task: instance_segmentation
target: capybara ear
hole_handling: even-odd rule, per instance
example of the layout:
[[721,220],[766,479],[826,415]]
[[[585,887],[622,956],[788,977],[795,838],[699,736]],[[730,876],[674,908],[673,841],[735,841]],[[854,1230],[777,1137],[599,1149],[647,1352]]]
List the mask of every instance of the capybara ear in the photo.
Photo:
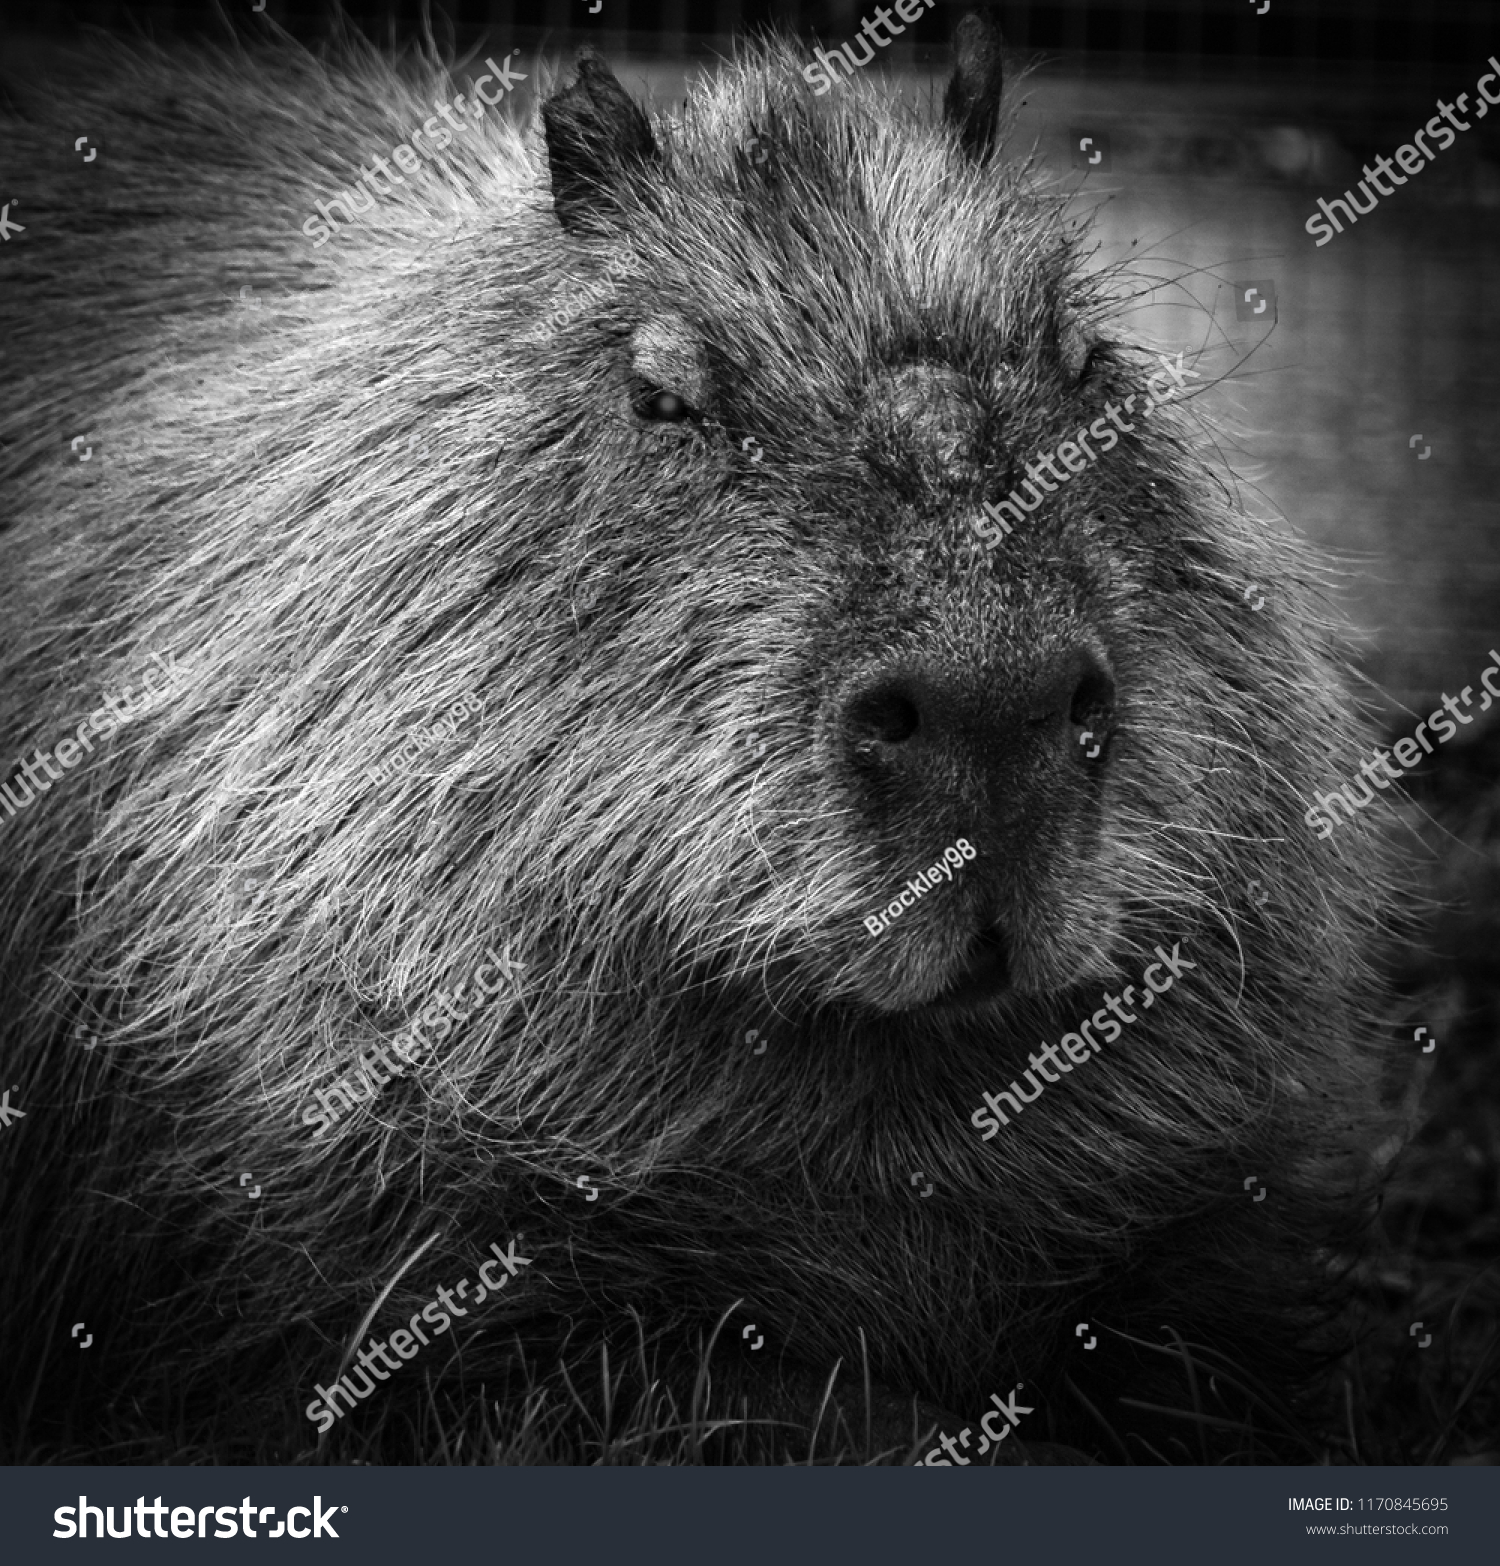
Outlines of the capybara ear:
[[579,50],[575,80],[543,104],[542,115],[545,127],[555,211],[563,228],[573,231],[592,226],[590,221],[614,206],[611,189],[630,162],[646,163],[659,155],[647,116],[623,88],[602,57],[590,47]]
[[957,132],[963,150],[976,161],[983,161],[995,144],[1003,80],[1002,52],[1003,42],[999,29],[986,12],[970,11],[960,20],[953,36],[955,70],[944,96],[944,120]]

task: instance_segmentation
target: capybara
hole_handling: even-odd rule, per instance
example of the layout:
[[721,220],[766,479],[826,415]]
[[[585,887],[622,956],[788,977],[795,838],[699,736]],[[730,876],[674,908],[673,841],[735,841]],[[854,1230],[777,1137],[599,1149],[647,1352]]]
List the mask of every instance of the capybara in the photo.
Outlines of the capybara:
[[[756,40],[670,114],[649,115],[592,52],[535,99],[541,63],[507,54],[472,82],[425,54],[390,63],[363,47],[92,54],[71,78],[4,83],[14,232],[0,252],[4,394],[0,590],[0,906],[3,910],[3,1404],[10,1454],[430,1456],[417,1411],[484,1404],[499,1431],[539,1399],[697,1388],[778,1432],[827,1379],[961,1420],[933,1460],[981,1463],[1049,1441],[1102,1460],[1275,1454],[1278,1410],[1311,1396],[1385,1123],[1379,991],[1365,958],[1393,873],[1372,831],[1352,823],[1321,841],[1303,820],[1314,793],[1357,773],[1363,735],[1319,568],[1283,525],[1244,512],[1207,455],[1190,361],[1133,348],[1120,331],[1122,279],[1094,269],[1061,192],[1006,150],[999,33],[966,17],[941,101],[905,103],[871,70],[815,91],[796,43]],[[598,1456],[608,1420],[579,1415],[552,1455]]]

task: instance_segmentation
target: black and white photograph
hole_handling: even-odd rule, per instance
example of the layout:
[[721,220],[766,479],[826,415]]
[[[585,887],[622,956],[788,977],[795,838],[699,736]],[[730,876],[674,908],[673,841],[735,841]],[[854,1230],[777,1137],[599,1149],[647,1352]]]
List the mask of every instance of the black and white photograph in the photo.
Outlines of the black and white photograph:
[[[792,1560],[949,1558],[1318,1560],[1337,1536],[1459,1566],[1493,1550],[1500,1510],[1500,8],[1335,0],[88,0],[5,5],[0,18],[0,1477],[10,1560],[50,1560],[83,1540],[257,1541],[341,1539],[375,1562],[468,1543],[462,1518],[428,1515],[430,1469],[460,1507],[551,1510],[507,1547],[557,1561]],[[1107,1516],[1155,1497],[1156,1535]],[[803,1467],[872,1470],[870,1478],[787,1483]],[[910,1466],[993,1471],[951,1480],[873,1474]]]

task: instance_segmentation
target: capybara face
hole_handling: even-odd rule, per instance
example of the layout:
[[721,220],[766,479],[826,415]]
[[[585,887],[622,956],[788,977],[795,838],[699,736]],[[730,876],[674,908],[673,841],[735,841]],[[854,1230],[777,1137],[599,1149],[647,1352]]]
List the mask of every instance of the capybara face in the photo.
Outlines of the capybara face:
[[[1191,763],[1204,737],[1164,736],[1144,751],[1126,737],[1162,701],[1212,676],[1201,658],[1179,673],[1130,612],[1194,522],[1180,483],[1149,485],[1142,459],[1093,464],[993,553],[981,547],[982,503],[1018,485],[1020,466],[1144,379],[1091,323],[1102,307],[1078,275],[1054,211],[988,165],[963,164],[944,125],[912,123],[898,136],[879,108],[854,102],[837,115],[794,95],[778,117],[754,104],[700,103],[574,222],[598,215],[587,237],[626,277],[601,307],[526,350],[540,359],[576,353],[588,364],[535,413],[536,435],[606,481],[581,492],[553,550],[579,563],[539,592],[535,615],[593,671],[565,724],[595,731],[622,790],[661,778],[658,863],[640,865],[627,900],[651,926],[643,959],[667,973],[687,964],[760,986],[778,1009],[833,1003],[878,1016],[929,1008],[980,968],[991,993],[1042,994],[1111,972],[1122,904],[1122,809],[1159,820],[1164,801],[1131,777],[1164,771],[1158,751]],[[967,832],[979,855],[957,884],[921,902],[886,939],[872,940],[864,921]],[[648,716],[632,648],[643,643],[660,658]],[[569,766],[575,808],[597,815],[597,782]],[[668,598],[647,553],[683,588]],[[669,910],[683,896],[700,905],[684,919]],[[600,910],[619,930],[619,902]]]
[[[137,1396],[148,1367],[300,1409],[376,1305],[392,1323],[514,1237],[526,1256],[462,1351],[499,1378],[517,1341],[581,1363],[633,1320],[684,1348],[739,1302],[782,1362],[824,1373],[841,1357],[896,1390],[965,1406],[1022,1375],[1037,1393],[1129,1383],[1135,1361],[1071,1352],[1081,1315],[1130,1331],[1173,1327],[1292,1375],[1328,1246],[1348,1223],[1375,1114],[1365,944],[1386,871],[1356,831],[1321,844],[1301,824],[1311,782],[1349,770],[1355,733],[1308,561],[1284,531],[1240,515],[1197,455],[1190,365],[1133,348],[1056,201],[998,148],[998,49],[972,23],[942,112],[894,108],[874,82],[814,96],[789,45],[762,46],[653,122],[591,55],[523,135],[496,111],[472,117],[446,163],[352,218],[327,196],[453,89],[367,60],[317,75],[296,59],[145,61],[128,88],[173,113],[128,112],[107,70],[87,86],[116,180],[90,223],[39,224],[9,329],[30,378],[6,383],[0,721],[12,789],[4,806],[5,1046],[31,1118],[0,1144],[23,1209],[53,1216],[8,1230],[7,1332],[42,1300],[68,1321],[107,1289],[112,1327],[74,1399]],[[18,769],[160,656],[173,677],[97,739],[77,777]],[[54,461],[62,423],[98,430],[106,461],[82,479]],[[81,267],[113,309],[86,335],[84,305],[46,280]],[[44,171],[48,108],[38,99],[14,133]],[[159,211],[169,168],[193,261]]]

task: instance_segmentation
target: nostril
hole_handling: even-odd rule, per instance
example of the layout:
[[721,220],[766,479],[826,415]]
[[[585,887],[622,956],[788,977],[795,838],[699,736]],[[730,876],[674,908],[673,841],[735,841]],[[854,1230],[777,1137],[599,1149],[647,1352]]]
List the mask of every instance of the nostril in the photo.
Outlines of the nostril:
[[888,744],[899,744],[911,738],[920,727],[919,709],[911,698],[896,686],[883,685],[856,698],[849,709],[849,723],[854,734],[859,739],[879,741]]
[[1114,682],[1102,667],[1091,660],[1074,691],[1070,706],[1070,720],[1075,726],[1103,730],[1109,726],[1113,717],[1115,694]]

